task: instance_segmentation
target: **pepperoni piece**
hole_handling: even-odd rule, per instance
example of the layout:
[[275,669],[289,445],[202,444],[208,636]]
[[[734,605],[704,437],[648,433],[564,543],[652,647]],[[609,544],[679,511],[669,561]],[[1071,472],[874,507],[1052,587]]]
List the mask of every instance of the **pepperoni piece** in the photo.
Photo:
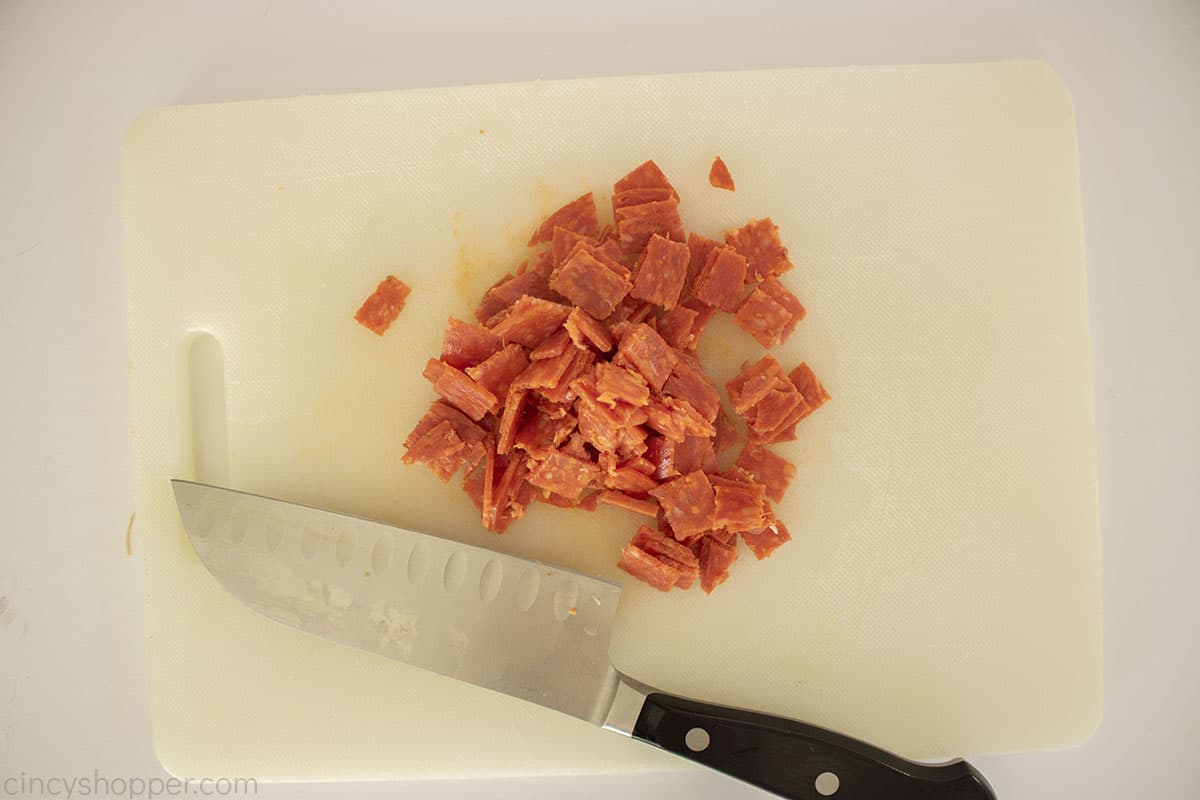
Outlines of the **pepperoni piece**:
[[612,197],[612,206],[614,219],[618,210],[629,206],[640,205],[645,203],[678,199],[673,189],[654,187],[631,189],[615,192]]
[[788,256],[788,250],[782,243],[778,228],[769,217],[750,221],[742,228],[725,233],[725,242],[745,257],[750,267],[746,277],[748,281],[761,281],[769,277],[777,276],[793,268]]
[[717,458],[712,438],[701,436],[685,436],[683,440],[676,444],[675,457],[675,466],[680,472],[687,473],[692,471],[699,470],[709,473],[716,472],[718,468]]
[[739,253],[731,247],[716,247],[711,250],[703,268],[696,277],[692,292],[695,298],[711,306],[730,312],[736,310],[742,299],[742,294],[747,268],[747,260]]
[[695,338],[692,333],[693,326],[698,315],[695,310],[682,306],[678,306],[659,317],[657,323],[657,331],[669,346],[676,349],[687,349],[695,346]]
[[589,237],[597,235],[599,228],[596,207],[592,193],[588,192],[560,208],[545,219],[528,241],[529,246],[551,241],[556,227],[572,231]]
[[614,194],[637,189],[666,189],[674,195],[675,191],[666,176],[653,160],[647,160],[625,175],[614,184]]
[[569,348],[556,356],[535,361],[529,361],[527,366],[512,381],[512,388],[516,390],[537,389],[549,389],[560,386],[567,371],[579,353],[575,348]]
[[512,450],[525,410],[528,393],[524,391],[515,391],[508,394],[498,423],[496,447],[497,452],[507,454]]
[[486,292],[483,299],[475,312],[476,319],[486,324],[502,311],[510,307],[522,297],[527,295],[548,300],[552,296],[545,278],[533,270],[514,276],[507,276]]
[[644,377],[640,374],[608,362],[601,362],[596,365],[596,385],[599,401],[614,407],[618,401],[637,406],[645,406],[649,402],[650,394],[649,388]]
[[701,588],[708,594],[729,578],[729,567],[737,560],[737,553],[735,544],[725,543],[712,536],[705,536],[700,540],[699,555]]
[[781,545],[791,540],[790,533],[784,524],[774,516],[768,506],[766,524],[760,528],[741,532],[741,538],[755,555],[756,559],[761,560],[767,558]]
[[589,351],[575,350],[569,365],[554,385],[538,389],[538,393],[548,400],[557,403],[571,403],[576,399],[571,384],[574,380],[589,370],[595,359],[594,355]]
[[794,294],[789,290],[776,277],[768,277],[761,282],[757,288],[769,295],[773,300],[785,308],[791,316],[791,320],[783,329],[781,339],[786,340],[794,330],[797,324],[805,318],[807,311]]
[[506,342],[515,342],[529,348],[535,347],[560,327],[570,312],[570,307],[525,294],[512,304],[508,314],[500,321],[491,327],[492,332]]
[[817,378],[807,363],[801,362],[788,376],[790,381],[802,395],[810,408],[814,410],[822,405],[831,398],[827,391]]
[[479,364],[466,368],[466,374],[478,384],[498,398],[506,396],[515,378],[525,370],[529,362],[525,351],[519,344],[509,344]]
[[376,334],[382,336],[402,311],[412,288],[392,275],[388,275],[366,299],[354,315],[355,320]]
[[741,303],[734,316],[735,324],[752,335],[759,344],[769,349],[781,343],[784,336],[783,330],[792,322],[792,316],[785,307],[776,301],[759,286],[754,289]]
[[708,178],[710,185],[716,188],[734,191],[735,187],[733,179],[727,166],[721,157],[716,156],[711,166]]
[[658,505],[654,501],[636,498],[622,492],[606,489],[599,493],[598,502],[611,505],[651,517],[656,519],[658,511]]
[[660,482],[668,480],[681,474],[675,466],[675,459],[676,443],[660,435],[647,437],[647,449],[643,457],[655,467],[651,476]]
[[714,450],[718,455],[735,446],[739,438],[739,433],[735,423],[721,406],[713,422],[715,431],[713,443]]
[[751,364],[744,364],[742,370],[725,385],[736,411],[743,413],[752,407],[764,397],[778,384],[790,382],[779,363],[773,356],[769,354]]
[[636,253],[645,249],[650,238],[656,234],[675,241],[685,241],[685,233],[678,209],[679,201],[674,199],[654,201],[622,207],[614,212],[618,238],[621,248],[625,253]]
[[556,493],[573,501],[577,499],[583,490],[600,478],[600,468],[593,462],[570,455],[560,450],[553,450],[543,460],[535,464],[528,474],[527,480],[539,488]]
[[534,361],[559,357],[573,345],[567,330],[559,330],[537,345],[529,354],[529,360]]
[[478,422],[486,413],[499,409],[499,402],[494,394],[478,384],[463,372],[435,359],[429,359],[423,374],[433,385],[434,390],[450,404],[461,411],[473,420]]
[[623,429],[642,424],[645,420],[645,412],[618,401],[612,406],[600,402],[594,375],[585,374],[571,383],[577,395],[575,407],[579,432],[583,438],[600,452],[616,452],[628,435]]
[[615,344],[606,327],[585,311],[577,307],[571,311],[565,322],[564,326],[574,345],[579,348],[584,349],[590,345],[603,353],[610,351]]
[[[559,227],[554,230],[551,249],[550,263],[554,269],[562,265],[570,255],[575,247],[581,242],[590,242],[589,237],[564,228]],[[551,273],[547,271],[546,276],[548,280]]]
[[654,391],[660,391],[671,374],[678,359],[676,354],[656,331],[644,323],[639,323],[628,328],[622,336],[614,361],[624,366],[632,366],[643,376]]
[[548,281],[550,275],[556,265],[553,262],[553,250],[546,250],[536,256],[530,272],[538,275],[544,280]]
[[681,296],[681,301],[691,296],[696,278],[705,265],[712,250],[723,245],[721,242],[693,232],[688,235],[687,242],[690,254],[688,273]]
[[540,406],[525,415],[514,438],[513,447],[524,451],[533,459],[543,459],[553,450],[563,444],[575,429],[576,419],[572,414],[556,418],[551,416]]
[[681,571],[672,565],[658,559],[631,543],[625,546],[617,566],[622,570],[656,589],[665,592],[675,587],[682,575]]
[[[686,400],[666,396],[652,400],[646,407],[647,426],[669,439],[678,443],[690,436],[710,438],[715,434],[714,428],[694,406]],[[679,456],[677,447],[676,460]],[[681,471],[688,471],[680,467]]]
[[670,375],[663,385],[662,390],[664,394],[686,401],[699,411],[706,421],[714,421],[720,409],[720,394],[717,388],[692,354],[675,350],[676,360]]
[[550,280],[550,287],[598,319],[606,318],[612,313],[616,306],[629,292],[632,286],[628,278],[628,270],[624,276],[617,272],[583,245],[577,245],[565,263],[554,271]]
[[705,473],[697,470],[686,475],[663,484],[648,493],[658,500],[667,520],[673,529],[675,538],[680,539],[692,534],[712,529],[715,510],[713,487]]
[[688,246],[682,242],[672,241],[656,234],[651,237],[647,244],[645,256],[641,263],[631,293],[632,297],[649,302],[669,310],[676,306],[687,275],[690,253]]
[[699,574],[699,561],[690,548],[659,531],[655,531],[647,525],[641,525],[630,543],[648,553],[663,562],[669,564],[681,573],[675,584],[677,588],[688,589]]
[[452,317],[448,321],[443,337],[441,360],[455,368],[462,369],[478,364],[501,349],[503,343],[493,332],[479,325],[471,324]]
[[455,432],[452,425],[447,421],[443,420],[428,430],[411,445],[403,457],[403,462],[407,464],[426,463],[443,482],[447,482],[464,462],[466,445]]
[[714,489],[714,528],[723,529],[731,533],[735,533],[745,530],[755,530],[764,526],[764,499],[765,487],[760,483],[734,480],[720,476],[714,476],[710,479]]
[[776,502],[781,502],[788,486],[795,476],[796,472],[795,466],[780,456],[757,444],[747,443],[735,461],[735,465],[743,470],[766,487],[766,496]]
[[[407,451],[411,450],[424,435],[443,421],[448,422],[457,437],[464,442],[462,465],[468,473],[484,458],[485,443],[488,433],[459,410],[441,400],[434,402],[426,413],[404,440],[403,445]],[[403,463],[415,463],[420,460],[414,457],[411,461],[406,453]]]

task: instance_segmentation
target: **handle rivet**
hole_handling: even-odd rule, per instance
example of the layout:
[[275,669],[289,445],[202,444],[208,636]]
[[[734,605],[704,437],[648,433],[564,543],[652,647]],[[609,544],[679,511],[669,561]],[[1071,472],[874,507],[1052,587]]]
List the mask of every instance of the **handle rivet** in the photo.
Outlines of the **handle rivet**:
[[708,748],[710,744],[710,735],[705,729],[698,727],[694,727],[687,732],[685,736],[685,744],[692,752],[700,752]]
[[815,790],[822,796],[827,797],[834,795],[838,790],[840,786],[840,781],[837,775],[834,773],[826,771],[817,776],[814,783]]

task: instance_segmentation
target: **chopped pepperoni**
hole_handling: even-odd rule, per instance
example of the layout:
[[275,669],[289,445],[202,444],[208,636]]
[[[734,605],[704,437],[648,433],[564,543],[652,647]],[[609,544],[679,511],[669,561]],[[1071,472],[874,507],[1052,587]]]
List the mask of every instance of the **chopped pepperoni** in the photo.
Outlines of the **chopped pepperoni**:
[[698,314],[695,310],[682,306],[678,306],[658,318],[657,331],[667,344],[676,349],[686,349],[694,347],[696,339],[692,331]]
[[653,160],[648,160],[638,166],[614,184],[614,194],[629,190],[640,189],[665,189],[674,194],[674,189],[663,172]]
[[507,396],[498,425],[496,447],[497,453],[508,454],[514,445],[520,424],[523,418],[528,393],[524,391],[514,391]]
[[802,362],[789,375],[789,379],[801,394],[810,408],[815,410],[830,399],[830,395],[807,364]]
[[535,361],[529,361],[527,366],[512,380],[512,388],[516,390],[535,389],[551,389],[560,385],[568,369],[578,354],[578,350],[571,348],[556,356]]
[[777,548],[791,539],[790,533],[784,524],[776,518],[768,507],[765,525],[759,528],[740,532],[742,539],[755,555],[756,559],[761,560],[770,556]]
[[544,299],[548,299],[551,295],[546,278],[534,271],[530,271],[519,275],[508,276],[487,291],[475,313],[476,319],[486,324],[503,311],[509,308],[525,295]]
[[684,476],[665,483],[650,492],[659,502],[666,518],[672,528],[677,539],[695,533],[712,529],[715,510],[713,488],[707,476],[702,471],[695,471]]
[[555,270],[550,279],[550,287],[598,319],[604,319],[612,313],[616,306],[629,292],[632,286],[627,276],[621,275],[583,246],[577,246],[564,264]]
[[526,413],[514,437],[513,447],[523,450],[532,458],[541,460],[546,457],[550,451],[562,445],[575,429],[576,423],[575,417],[571,415],[555,418],[539,407],[530,413]]
[[639,323],[629,328],[621,338],[615,361],[623,365],[632,366],[645,378],[650,387],[659,392],[671,374],[677,360],[677,356],[656,331],[644,323]]
[[743,470],[766,487],[766,496],[777,503],[781,501],[788,486],[795,476],[795,467],[785,459],[762,446],[748,443],[736,459],[735,465]]
[[714,528],[722,529],[734,533],[745,530],[756,530],[764,525],[764,486],[758,482],[733,480],[725,477],[714,476],[710,479],[714,488]]
[[571,307],[527,295],[521,297],[513,303],[509,314],[496,325],[491,326],[492,332],[506,342],[516,342],[530,349],[558,330],[571,310]]
[[654,187],[643,188],[629,189],[615,192],[612,197],[612,205],[614,217],[619,209],[645,203],[677,199],[673,189]]
[[479,325],[467,323],[452,317],[448,321],[444,334],[441,356],[442,361],[456,368],[463,369],[480,363],[501,349],[503,343],[493,332]]
[[375,290],[363,303],[355,314],[355,320],[381,337],[398,316],[403,309],[411,288],[391,274],[378,284]]
[[659,560],[672,566],[682,574],[675,584],[677,588],[688,589],[699,574],[699,561],[689,547],[675,540],[671,536],[655,530],[646,525],[641,525],[630,543]]
[[690,436],[709,438],[715,434],[714,428],[692,404],[685,400],[673,397],[664,396],[649,403],[646,407],[647,425],[667,438],[678,443]]
[[675,458],[676,442],[659,435],[647,437],[647,448],[644,458],[654,466],[654,471],[650,474],[659,482],[668,480],[681,474],[675,466]]
[[588,192],[559,209],[546,218],[528,241],[528,246],[551,241],[556,227],[566,229],[589,237],[597,235],[599,228],[596,207],[592,193]]
[[584,489],[599,479],[600,470],[596,463],[570,455],[559,450],[553,450],[529,471],[528,481],[538,487],[556,493],[574,501]]
[[651,517],[656,519],[658,511],[658,505],[654,501],[636,498],[622,492],[607,489],[600,492],[599,502],[618,507]]
[[693,355],[686,352],[676,351],[676,360],[670,375],[662,387],[663,394],[689,402],[707,421],[715,420],[720,408],[720,396],[718,390]]
[[[676,190],[652,161],[619,180],[613,191],[614,224],[600,228],[592,195],[583,195],[544,221],[530,242],[544,247],[487,290],[475,314],[482,326],[451,317],[443,334],[441,358],[429,360],[423,373],[440,396],[405,439],[403,462],[427,464],[443,482],[463,471],[462,485],[488,531],[503,532],[535,501],[569,509],[594,510],[600,502],[652,518],[659,530],[644,524],[621,553],[620,568],[663,591],[691,586],[698,578],[706,593],[727,579],[739,536],[760,560],[791,538],[767,502],[781,500],[796,469],[765,445],[795,438],[797,423],[830,396],[805,363],[788,374],[771,355],[748,364],[727,385],[733,407],[747,432],[722,408],[720,392],[700,362],[696,345],[717,311],[736,311],[734,320],[768,348],[789,337],[806,310],[776,277],[791,266],[773,223],[760,219],[727,234],[724,243],[694,233],[685,239]],[[736,465],[719,472],[718,456],[744,440]]]
[[563,325],[575,346],[582,349],[591,346],[603,353],[609,352],[614,347],[614,342],[606,327],[585,311],[576,306],[571,312]]
[[561,403],[572,403],[576,397],[570,383],[590,369],[594,361],[594,356],[591,352],[576,350],[568,366],[554,385],[538,389],[539,394],[552,402]]
[[725,311],[734,311],[741,302],[744,283],[747,267],[747,260],[739,253],[731,247],[717,247],[710,250],[706,263],[697,276],[693,288],[693,296],[702,302]]
[[614,406],[618,401],[637,406],[645,406],[649,401],[650,391],[645,379],[641,374],[608,362],[601,362],[596,365],[596,384],[599,402]]
[[792,320],[792,316],[788,313],[787,309],[772,298],[760,286],[754,289],[739,306],[734,317],[735,324],[752,335],[764,348],[771,348],[781,343],[784,330]]
[[434,390],[450,404],[461,411],[473,420],[478,422],[486,413],[498,410],[499,404],[496,395],[481,386],[461,371],[435,359],[430,359],[427,363],[424,375],[433,385]]
[[466,374],[477,383],[498,398],[505,397],[515,378],[525,370],[528,363],[528,358],[524,349],[519,344],[509,344],[482,362],[466,369]]
[[678,208],[680,202],[676,199],[669,199],[638,204],[620,208],[614,213],[621,249],[626,253],[636,253],[644,250],[650,238],[656,234],[675,241],[685,241],[685,235]]
[[558,357],[568,350],[572,345],[569,333],[564,329],[553,334],[536,346],[529,354],[529,359],[534,361]]
[[676,306],[687,275],[690,252],[686,244],[670,240],[656,234],[650,238],[630,294],[634,298],[646,301],[670,310]]
[[761,281],[769,277],[777,276],[793,268],[788,256],[788,250],[782,243],[777,226],[768,218],[750,221],[740,229],[727,232],[725,236],[726,243],[735,249],[745,257],[749,266],[746,277],[748,281]]
[[[551,249],[550,263],[553,269],[561,266],[580,242],[586,242],[590,241],[589,237],[564,228],[559,227],[554,230]],[[549,279],[551,273],[547,272],[545,277]]]
[[723,542],[712,536],[704,536],[700,543],[699,554],[701,587],[708,595],[729,577],[729,568],[737,558],[736,545]]
[[633,544],[628,544],[622,551],[621,558],[617,565],[621,569],[636,578],[661,591],[665,592],[675,587],[682,574],[676,567],[658,559]]
[[717,156],[714,160],[711,166],[708,178],[710,185],[716,188],[734,191],[735,187],[733,179],[727,166],[721,157]]
[[443,482],[448,482],[465,460],[464,450],[466,446],[462,439],[455,433],[452,425],[447,421],[443,420],[428,430],[411,445],[403,457],[404,463],[424,463],[429,465]]
[[739,433],[736,425],[722,407],[718,409],[716,417],[713,423],[715,431],[713,442],[714,450],[718,455],[735,446],[739,439]]

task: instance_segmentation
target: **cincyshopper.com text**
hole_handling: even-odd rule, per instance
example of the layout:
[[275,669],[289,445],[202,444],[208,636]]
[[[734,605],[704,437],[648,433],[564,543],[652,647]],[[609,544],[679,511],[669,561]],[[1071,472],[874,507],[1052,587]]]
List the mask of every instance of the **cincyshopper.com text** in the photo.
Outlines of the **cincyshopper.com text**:
[[244,797],[258,795],[258,784],[256,778],[214,778],[136,777],[110,777],[101,774],[99,770],[93,770],[92,775],[62,776],[30,775],[24,772],[13,775],[0,775],[0,798],[63,798],[67,800],[74,798],[124,798],[132,800],[166,797]]

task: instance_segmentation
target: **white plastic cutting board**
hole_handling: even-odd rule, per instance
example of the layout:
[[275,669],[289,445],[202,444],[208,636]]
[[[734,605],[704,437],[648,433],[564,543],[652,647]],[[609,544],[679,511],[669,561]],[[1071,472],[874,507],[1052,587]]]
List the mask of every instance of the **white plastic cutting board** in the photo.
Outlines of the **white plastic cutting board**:
[[[678,187],[688,228],[711,235],[758,215],[776,219],[798,267],[784,278],[811,312],[778,356],[788,365],[808,359],[835,399],[802,424],[802,440],[778,448],[798,465],[798,477],[780,509],[796,540],[763,563],[743,554],[728,583],[711,596],[626,586],[610,653],[619,669],[665,690],[802,718],[919,758],[1056,746],[1079,742],[1099,721],[1102,666],[1093,400],[1073,112],[1063,84],[1044,63],[995,64],[829,69],[584,80],[322,97],[164,109],[144,115],[128,132],[124,154],[139,539],[144,543],[151,688],[156,743],[165,767],[178,774],[256,775],[260,780],[564,773],[671,768],[675,759],[564,717],[295,632],[260,618],[221,591],[190,551],[173,506],[168,477],[226,481],[233,487],[355,513],[620,579],[613,562],[638,519],[610,508],[588,516],[539,505],[502,537],[483,532],[460,490],[400,461],[400,442],[434,396],[419,374],[449,315],[467,316],[484,289],[527,255],[523,244],[541,215],[590,188],[605,202],[613,180],[646,158],[655,158]],[[407,309],[383,339],[370,334],[350,317],[387,272],[414,287]],[[706,332],[700,353],[722,380],[761,349],[725,319]],[[225,400],[227,446],[195,452],[192,409],[210,418],[212,395]],[[202,331],[219,341],[226,385],[203,376]],[[739,187],[732,195],[707,186],[708,165],[722,154]],[[406,580],[401,562],[377,578]]]

